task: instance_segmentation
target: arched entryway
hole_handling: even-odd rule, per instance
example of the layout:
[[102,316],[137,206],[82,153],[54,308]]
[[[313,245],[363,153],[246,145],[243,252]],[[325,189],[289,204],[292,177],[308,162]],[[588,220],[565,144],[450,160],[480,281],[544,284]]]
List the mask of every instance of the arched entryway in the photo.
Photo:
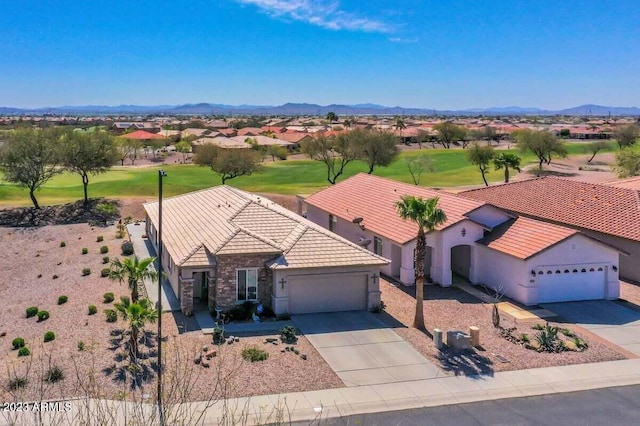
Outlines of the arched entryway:
[[451,266],[452,278],[456,275],[460,276],[467,280],[470,280],[471,258],[471,246],[467,245],[458,245],[451,248]]

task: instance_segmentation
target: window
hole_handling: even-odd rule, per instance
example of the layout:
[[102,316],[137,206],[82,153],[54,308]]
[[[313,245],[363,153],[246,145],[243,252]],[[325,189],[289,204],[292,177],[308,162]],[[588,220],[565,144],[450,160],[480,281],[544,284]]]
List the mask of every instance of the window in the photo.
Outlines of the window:
[[329,215],[329,230],[333,232],[335,231],[335,227],[337,220],[337,218],[333,215]]
[[258,269],[237,269],[237,296],[236,298],[238,302],[253,301],[257,301],[258,295],[257,291],[258,289]]
[[378,237],[374,237],[374,253],[381,256],[382,254],[382,239]]

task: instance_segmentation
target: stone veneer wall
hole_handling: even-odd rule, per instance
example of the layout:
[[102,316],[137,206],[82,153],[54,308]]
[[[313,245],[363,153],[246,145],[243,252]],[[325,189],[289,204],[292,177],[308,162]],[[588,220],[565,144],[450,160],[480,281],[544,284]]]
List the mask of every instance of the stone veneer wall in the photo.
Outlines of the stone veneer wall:
[[273,292],[273,271],[265,266],[266,262],[274,258],[274,254],[262,255],[243,254],[241,255],[223,255],[216,258],[218,263],[217,267],[215,291],[211,287],[209,290],[209,306],[220,306],[225,309],[233,307],[236,303],[236,270],[244,268],[258,268],[258,297],[261,303],[267,307],[271,307],[271,296]]

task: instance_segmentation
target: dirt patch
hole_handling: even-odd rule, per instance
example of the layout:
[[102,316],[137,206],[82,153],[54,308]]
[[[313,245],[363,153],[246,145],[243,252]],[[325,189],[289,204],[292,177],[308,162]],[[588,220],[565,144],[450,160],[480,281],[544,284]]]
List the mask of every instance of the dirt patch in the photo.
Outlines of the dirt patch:
[[[387,306],[381,318],[388,320],[396,332],[427,358],[445,371],[456,375],[489,374],[493,372],[606,361],[624,359],[624,355],[608,347],[600,342],[588,339],[589,348],[583,352],[539,353],[508,341],[492,326],[491,306],[456,288],[444,288],[434,285],[425,287],[424,314],[428,332],[423,332],[411,327],[415,310],[415,287],[397,287],[381,279],[382,299]],[[444,335],[450,330],[468,331],[470,326],[480,327],[481,350],[457,352],[447,349],[440,351],[434,347],[431,334],[435,328],[441,329]],[[514,334],[527,333],[533,338],[536,332],[532,327],[537,322],[527,321],[517,321],[503,314],[501,323],[504,328],[518,327]],[[549,324],[571,329],[580,334],[572,325],[555,323]]]
[[[113,306],[103,302],[103,293],[114,292],[116,299],[129,294],[127,286],[100,276],[100,270],[105,267],[100,247],[107,245],[110,258],[120,257],[120,240],[115,238],[116,230],[114,226],[103,228],[79,224],[32,228],[0,228],[0,269],[3,273],[0,283],[0,300],[4,301],[0,314],[0,348],[0,400],[52,399],[84,395],[91,391],[92,395],[115,399],[155,394],[156,326],[151,324],[141,346],[144,370],[140,380],[133,382],[125,344],[128,339],[123,333],[127,326],[122,319],[108,324],[103,310]],[[306,339],[302,335],[296,344],[299,355],[284,350],[284,345],[264,344],[265,336],[240,338],[238,343],[220,346],[208,369],[194,363],[194,358],[204,345],[212,347],[211,339],[194,326],[194,319],[166,312],[163,316],[163,334],[166,340],[164,356],[165,382],[180,388],[181,395],[173,394],[179,401],[207,399],[210,394],[215,398],[259,395],[340,387],[344,385]],[[251,363],[241,358],[242,348],[255,346],[267,351],[270,357],[264,362]],[[42,387],[41,377],[50,364],[59,366],[64,372],[65,380]],[[27,386],[19,392],[7,393],[8,380],[18,374],[30,377]],[[15,337],[23,337],[33,356],[19,357],[11,343]],[[36,317],[26,318],[26,309],[32,305],[50,312],[50,318],[39,323]],[[46,331],[54,331],[56,339],[44,344],[43,338]],[[88,305],[96,305],[98,312],[94,315],[88,315]],[[56,304],[60,295],[68,295],[68,301],[61,305]],[[90,268],[91,273],[84,277],[82,273],[83,268]],[[84,350],[78,350],[79,341],[84,344]],[[89,253],[82,255],[82,248],[87,248]]]

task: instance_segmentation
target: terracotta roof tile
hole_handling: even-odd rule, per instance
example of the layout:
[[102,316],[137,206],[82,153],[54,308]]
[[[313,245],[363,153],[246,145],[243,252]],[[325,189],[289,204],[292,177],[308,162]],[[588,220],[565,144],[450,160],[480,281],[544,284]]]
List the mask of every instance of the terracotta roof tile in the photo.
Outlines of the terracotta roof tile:
[[351,221],[355,218],[363,218],[362,224],[367,229],[377,234],[403,244],[414,239],[417,234],[417,227],[413,222],[401,220],[394,205],[403,195],[412,195],[426,198],[439,197],[439,207],[447,214],[447,222],[436,229],[443,229],[468,218],[465,215],[485,204],[452,194],[361,173],[318,192],[305,199],[306,203],[321,209],[345,220]]
[[615,187],[619,188],[635,190],[636,191],[640,191],[640,176],[637,176],[624,179],[619,179],[611,181],[606,182],[602,183],[607,186]]
[[579,234],[577,230],[536,220],[523,217],[510,220],[496,227],[487,236],[476,242],[490,248],[521,259],[526,259],[553,246],[558,243],[574,235]]
[[458,193],[458,195],[479,201],[483,201],[504,209],[524,215],[583,229],[595,231],[640,242],[640,199],[638,191],[599,184],[594,184],[551,177],[545,177],[484,188]]

